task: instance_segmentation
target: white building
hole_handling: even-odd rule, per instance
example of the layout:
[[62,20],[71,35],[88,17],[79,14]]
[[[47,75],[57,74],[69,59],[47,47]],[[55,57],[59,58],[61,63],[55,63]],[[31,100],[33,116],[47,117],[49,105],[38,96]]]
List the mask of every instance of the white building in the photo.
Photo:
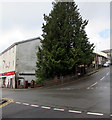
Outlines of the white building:
[[29,84],[31,81],[31,80],[35,79],[35,73],[37,57],[36,58],[36,53],[40,44],[40,38],[33,38],[35,39],[31,39],[23,41],[17,42],[13,44],[1,53],[0,54],[0,81],[2,81],[2,85],[5,87],[17,88],[17,81],[20,80],[20,84],[23,85],[24,83],[24,81],[28,81]]
[[112,64],[112,49],[107,49],[109,50],[104,50],[101,52],[105,52],[103,53],[107,54],[107,56],[111,64]]
[[101,52],[97,52],[98,58],[98,65],[103,65],[107,60],[108,59],[107,54],[104,53],[100,51]]

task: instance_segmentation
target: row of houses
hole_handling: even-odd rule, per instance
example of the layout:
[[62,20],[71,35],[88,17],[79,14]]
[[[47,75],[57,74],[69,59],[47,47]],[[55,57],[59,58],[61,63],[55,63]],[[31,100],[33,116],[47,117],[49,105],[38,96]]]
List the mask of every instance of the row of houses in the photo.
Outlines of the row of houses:
[[[18,88],[19,85],[24,85],[26,81],[30,86],[31,81],[35,79],[35,73],[37,57],[36,58],[36,53],[38,50],[38,46],[40,46],[40,38],[35,38],[33,39],[26,40],[18,42],[17,42],[13,44],[1,53],[0,54],[0,78],[1,86],[5,87],[14,88]],[[107,61],[107,57],[105,53],[98,53],[93,62],[94,65],[102,65]]]

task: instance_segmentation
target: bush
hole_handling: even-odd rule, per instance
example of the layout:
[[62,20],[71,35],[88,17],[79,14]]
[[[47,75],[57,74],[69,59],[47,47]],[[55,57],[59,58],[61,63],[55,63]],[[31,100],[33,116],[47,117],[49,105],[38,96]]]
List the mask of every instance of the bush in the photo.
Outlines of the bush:
[[47,82],[53,79],[46,79],[42,77],[39,77],[35,79],[35,83],[38,84]]
[[44,80],[45,79],[38,77],[40,78],[36,78],[35,80],[36,84],[42,83]]

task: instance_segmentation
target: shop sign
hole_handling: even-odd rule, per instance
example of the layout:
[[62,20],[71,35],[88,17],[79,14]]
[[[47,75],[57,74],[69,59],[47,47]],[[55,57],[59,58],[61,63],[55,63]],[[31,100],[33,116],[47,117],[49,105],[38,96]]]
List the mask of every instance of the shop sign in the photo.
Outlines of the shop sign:
[[4,76],[4,73],[1,73],[0,76]]
[[12,72],[8,72],[0,74],[0,76],[6,76],[13,75],[17,72],[15,71],[10,71]]

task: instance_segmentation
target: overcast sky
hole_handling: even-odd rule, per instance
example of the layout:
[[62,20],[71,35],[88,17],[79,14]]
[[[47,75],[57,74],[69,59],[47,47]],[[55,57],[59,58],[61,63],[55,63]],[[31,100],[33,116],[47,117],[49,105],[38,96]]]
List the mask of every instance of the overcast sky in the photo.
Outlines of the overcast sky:
[[[0,33],[0,52],[1,52],[15,42],[23,40],[26,40],[31,38],[40,37],[42,33],[41,26],[42,28],[42,23],[44,22],[43,18],[43,14],[49,14],[52,8],[52,1],[45,2],[44,0],[40,0],[43,2],[41,2],[34,0],[32,2],[28,2],[28,0],[22,0],[24,2],[22,2],[19,0],[19,2],[13,2],[10,0],[6,0],[2,2],[1,1],[0,8]],[[79,11],[85,21],[85,19],[89,20],[89,22],[87,26],[86,27],[86,31],[90,42],[95,44],[96,48],[95,47],[95,51],[105,50],[110,48],[110,5],[109,0],[102,0],[102,2],[97,0],[97,2],[92,0],[89,1],[91,2],[81,2],[81,0],[76,0],[76,4],[78,5]],[[18,0],[14,0],[16,1]]]

